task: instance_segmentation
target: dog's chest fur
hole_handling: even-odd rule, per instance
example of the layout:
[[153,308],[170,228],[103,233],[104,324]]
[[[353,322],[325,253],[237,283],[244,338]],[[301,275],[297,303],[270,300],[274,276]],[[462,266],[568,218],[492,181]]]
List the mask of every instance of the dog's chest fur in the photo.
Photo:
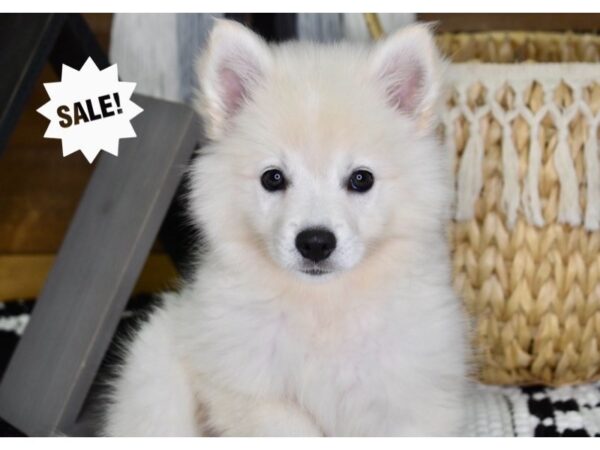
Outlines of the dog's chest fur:
[[[288,293],[285,298],[278,297],[267,288],[250,291],[241,287],[220,290],[212,277],[212,288],[199,292],[189,291],[188,295],[211,300],[199,302],[192,300],[178,308],[177,330],[178,348],[189,365],[192,377],[199,375],[220,381],[250,396],[286,398],[300,406],[315,419],[326,435],[397,434],[397,424],[385,422],[387,417],[398,417],[398,413],[389,409],[399,405],[412,411],[425,396],[432,383],[443,386],[445,377],[460,376],[463,370],[461,365],[445,358],[448,349],[460,347],[459,311],[452,308],[440,308],[436,317],[430,315],[434,308],[430,297],[452,299],[452,295],[432,287],[424,293],[397,280],[386,286],[372,287],[368,296],[363,292],[343,292],[344,298],[318,298],[302,292]],[[445,329],[438,328],[437,323],[445,323]],[[231,283],[225,277],[223,287]]]

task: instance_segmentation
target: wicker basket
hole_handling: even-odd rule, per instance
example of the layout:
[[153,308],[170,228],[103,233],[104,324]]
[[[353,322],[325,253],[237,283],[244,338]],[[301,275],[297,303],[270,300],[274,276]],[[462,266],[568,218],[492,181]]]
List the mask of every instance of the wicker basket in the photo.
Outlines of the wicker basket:
[[[441,132],[455,160],[456,214],[451,230],[455,287],[461,295],[472,318],[479,377],[483,382],[499,384],[539,384],[556,385],[600,379],[600,36],[566,33],[485,32],[481,33],[445,33],[436,38],[442,54],[453,62],[447,75],[448,95]],[[364,18],[371,35],[376,40],[385,33],[375,13],[366,13]]]
[[474,338],[478,351],[480,378],[483,382],[503,384],[559,384],[589,381],[600,377],[600,174],[599,134],[600,112],[600,63],[600,36],[546,33],[441,34],[438,42],[442,52],[452,60],[472,63],[451,65],[448,76],[449,94],[444,119],[445,140],[455,155],[456,183],[456,217],[452,231],[455,284],[474,320]]

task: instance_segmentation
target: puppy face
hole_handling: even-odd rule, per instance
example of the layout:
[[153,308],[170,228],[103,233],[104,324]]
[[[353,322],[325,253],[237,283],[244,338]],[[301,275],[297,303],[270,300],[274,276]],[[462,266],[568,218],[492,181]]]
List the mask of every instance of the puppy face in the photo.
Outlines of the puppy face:
[[216,252],[248,263],[272,266],[311,281],[326,281],[337,274],[359,267],[369,256],[376,257],[392,240],[421,239],[429,232],[437,231],[445,216],[443,204],[448,200],[445,159],[431,136],[432,111],[437,95],[437,58],[432,40],[426,28],[414,27],[401,32],[372,49],[347,45],[325,46],[297,43],[270,48],[257,36],[235,23],[219,21],[213,31],[199,69],[201,91],[198,106],[212,143],[194,166],[192,207]]

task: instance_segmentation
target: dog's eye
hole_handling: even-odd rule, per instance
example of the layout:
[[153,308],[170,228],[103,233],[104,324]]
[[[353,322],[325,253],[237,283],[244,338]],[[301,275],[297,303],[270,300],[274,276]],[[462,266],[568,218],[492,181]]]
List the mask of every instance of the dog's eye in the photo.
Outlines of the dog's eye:
[[264,188],[268,191],[272,192],[280,190],[284,190],[287,186],[287,182],[282,171],[278,169],[271,169],[266,171],[265,171],[261,177],[261,183]]
[[347,190],[361,193],[365,192],[372,188],[374,181],[374,177],[372,173],[366,170],[355,170],[348,179]]

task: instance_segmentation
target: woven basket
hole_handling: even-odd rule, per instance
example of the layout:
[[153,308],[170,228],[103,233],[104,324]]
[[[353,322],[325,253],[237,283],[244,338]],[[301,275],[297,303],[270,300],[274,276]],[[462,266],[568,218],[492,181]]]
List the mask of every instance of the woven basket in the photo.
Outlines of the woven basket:
[[[451,227],[455,287],[462,296],[472,318],[479,377],[483,382],[499,384],[539,384],[556,385],[600,379],[600,71],[600,36],[567,33],[485,32],[481,33],[446,33],[436,37],[442,54],[455,63],[450,66],[447,78],[448,96],[443,116],[442,134],[455,160],[456,214]],[[371,36],[378,40],[384,33],[376,14],[366,13],[365,20]]]
[[599,134],[600,112],[600,64],[592,64],[600,60],[600,37],[549,33],[478,33],[474,34],[443,34],[437,38],[442,52],[452,60],[472,63],[451,65],[448,74],[448,99],[444,117],[444,139],[455,156],[456,190],[456,219],[452,227],[453,258],[455,285],[474,321],[474,335],[479,361],[479,378],[486,383],[555,385],[600,379],[600,173]]
[[456,63],[477,61],[487,63],[508,63],[512,64],[527,61],[542,63],[590,62],[592,63],[600,61],[600,36],[585,34],[538,32],[484,32],[480,33],[445,33],[437,36],[437,42],[442,54]]

